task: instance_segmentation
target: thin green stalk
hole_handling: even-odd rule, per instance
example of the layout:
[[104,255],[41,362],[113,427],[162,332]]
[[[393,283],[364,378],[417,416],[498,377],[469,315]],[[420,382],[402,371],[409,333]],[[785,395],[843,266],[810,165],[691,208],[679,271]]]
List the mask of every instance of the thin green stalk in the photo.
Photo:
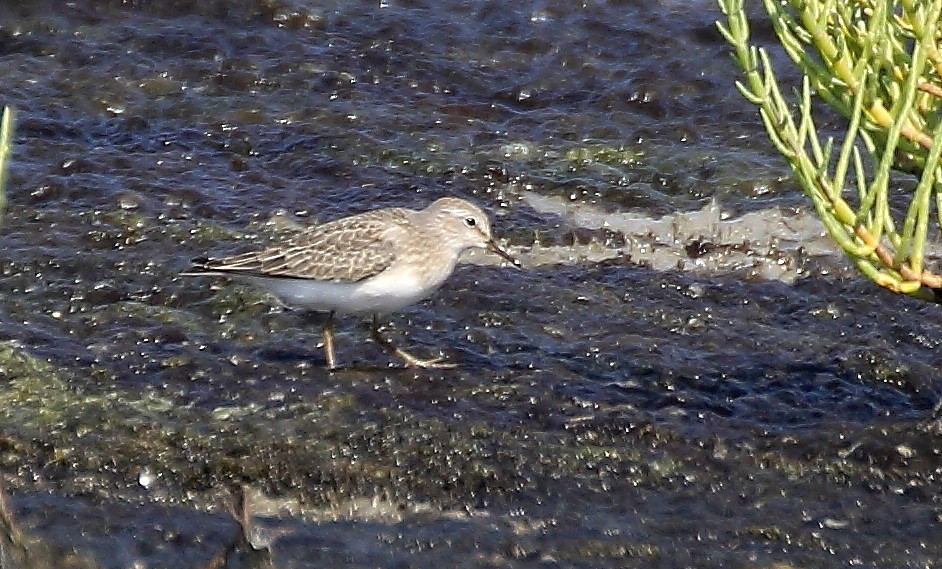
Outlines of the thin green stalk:
[[6,195],[6,187],[8,167],[12,151],[12,143],[14,114],[11,108],[7,106],[3,109],[2,119],[0,119],[0,217],[5,209]]

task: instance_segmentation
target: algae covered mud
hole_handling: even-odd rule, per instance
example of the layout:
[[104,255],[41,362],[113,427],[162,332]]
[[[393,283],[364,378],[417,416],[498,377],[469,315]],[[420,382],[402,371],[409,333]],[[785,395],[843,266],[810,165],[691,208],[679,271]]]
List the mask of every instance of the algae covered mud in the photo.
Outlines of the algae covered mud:
[[[16,105],[19,118],[0,249],[0,401],[2,555],[21,566],[292,566],[725,567],[817,566],[930,567],[942,556],[937,477],[940,436],[930,417],[941,387],[937,307],[888,294],[852,272],[827,240],[732,82],[737,78],[707,2],[498,3],[445,1],[432,3],[176,2],[158,4],[106,2],[5,4],[0,29],[1,102]],[[388,333],[424,353],[443,352],[459,369],[425,371],[386,366],[385,354],[348,321],[337,330],[351,367],[325,372],[318,317],[279,309],[256,291],[230,284],[209,287],[177,276],[194,255],[235,252],[311,224],[382,206],[422,207],[445,194],[466,197],[490,211],[497,235],[527,270],[461,266],[434,298],[388,319]]]

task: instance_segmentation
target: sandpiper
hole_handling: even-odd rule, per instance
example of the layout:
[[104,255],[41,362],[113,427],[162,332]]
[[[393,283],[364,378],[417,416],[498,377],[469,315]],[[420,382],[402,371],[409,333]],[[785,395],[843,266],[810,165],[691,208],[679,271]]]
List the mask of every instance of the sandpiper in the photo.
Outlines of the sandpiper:
[[380,333],[380,317],[422,300],[435,292],[452,273],[460,255],[469,248],[490,249],[515,266],[520,264],[494,242],[488,216],[477,206],[463,199],[447,197],[436,201],[424,209],[386,208],[369,211],[312,227],[283,242],[264,249],[223,258],[193,259],[194,266],[183,275],[225,275],[269,291],[286,305],[329,313],[323,331],[323,345],[328,368],[336,368],[333,337],[334,315],[372,315],[371,336],[384,350],[402,359],[408,366],[446,368],[454,366],[439,359],[421,359],[397,347]]

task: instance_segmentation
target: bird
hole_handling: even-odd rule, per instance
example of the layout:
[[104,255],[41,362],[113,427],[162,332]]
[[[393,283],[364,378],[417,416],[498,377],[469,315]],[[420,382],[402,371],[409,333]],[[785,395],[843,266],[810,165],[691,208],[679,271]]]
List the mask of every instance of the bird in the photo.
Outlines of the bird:
[[453,272],[461,254],[470,249],[488,249],[518,269],[522,265],[495,242],[488,217],[481,208],[467,200],[455,197],[443,197],[420,210],[394,207],[371,210],[310,227],[281,242],[262,249],[226,257],[193,259],[191,268],[181,274],[185,276],[223,275],[269,292],[287,306],[328,313],[322,332],[324,354],[328,370],[337,369],[334,341],[335,317],[342,315],[372,315],[370,337],[389,354],[399,358],[409,367],[430,368],[455,368],[442,358],[422,359],[398,347],[380,332],[380,318],[427,298],[435,292]]

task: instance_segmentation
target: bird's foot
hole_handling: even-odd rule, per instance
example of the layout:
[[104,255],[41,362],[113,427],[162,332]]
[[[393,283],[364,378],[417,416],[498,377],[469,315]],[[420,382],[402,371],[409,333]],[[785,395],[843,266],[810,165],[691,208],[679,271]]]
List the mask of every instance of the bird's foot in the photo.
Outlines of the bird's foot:
[[407,367],[416,367],[426,369],[452,369],[458,366],[456,364],[445,362],[443,357],[428,359],[423,359],[415,356],[397,347],[387,338],[383,336],[379,329],[380,328],[378,319],[374,317],[373,324],[371,328],[371,336],[374,341],[390,354],[403,360]]
[[401,359],[410,367],[417,367],[425,369],[453,369],[457,367],[457,364],[452,363],[445,361],[445,358],[441,356],[436,358],[426,359],[419,358],[399,348],[393,348],[393,354]]

